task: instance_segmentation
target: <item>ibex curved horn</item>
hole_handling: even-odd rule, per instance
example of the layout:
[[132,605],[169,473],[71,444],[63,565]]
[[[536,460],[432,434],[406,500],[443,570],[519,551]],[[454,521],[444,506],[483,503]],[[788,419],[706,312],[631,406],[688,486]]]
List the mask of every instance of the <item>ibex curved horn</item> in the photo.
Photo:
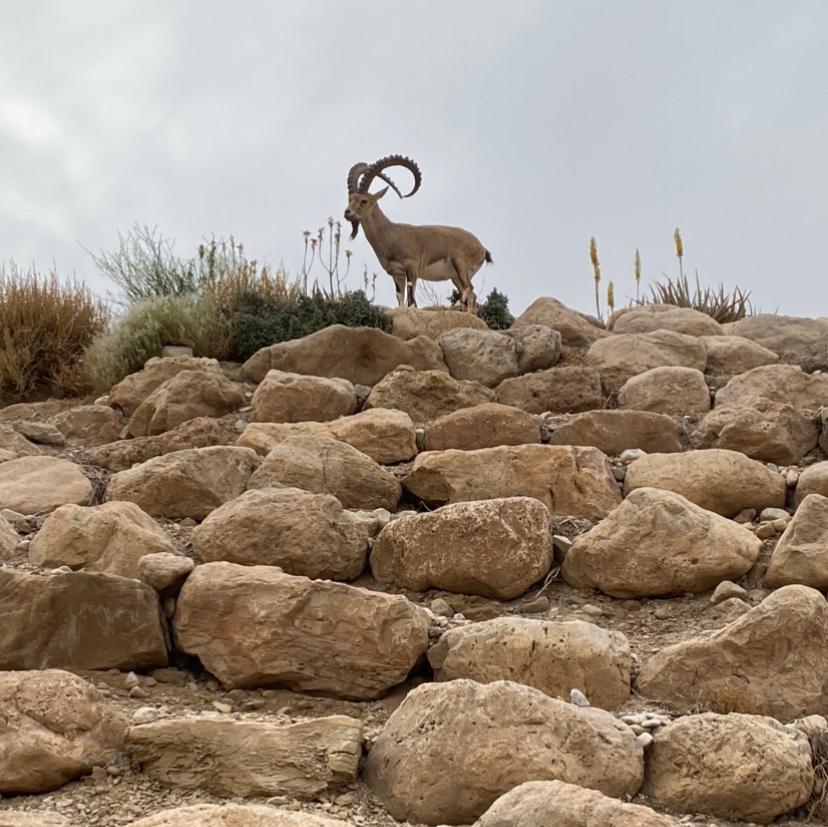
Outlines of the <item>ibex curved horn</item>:
[[[414,161],[401,155],[396,154],[387,156],[373,163],[363,171],[361,180],[358,185],[358,192],[367,192],[374,177],[379,177],[384,181],[397,193],[400,198],[412,196],[420,187],[422,180],[422,175],[418,166]],[[414,178],[414,185],[410,192],[404,196],[396,185],[383,171],[392,166],[400,166],[409,170]]]
[[349,171],[347,181],[348,195],[352,194],[358,190],[360,176],[370,167],[366,162],[359,162],[354,164]]

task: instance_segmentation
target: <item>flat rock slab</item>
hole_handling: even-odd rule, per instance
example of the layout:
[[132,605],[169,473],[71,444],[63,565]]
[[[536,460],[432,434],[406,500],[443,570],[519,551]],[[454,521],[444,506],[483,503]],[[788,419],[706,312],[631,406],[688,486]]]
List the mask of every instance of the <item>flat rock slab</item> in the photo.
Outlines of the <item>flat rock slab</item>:
[[0,463],[0,508],[10,509],[26,515],[46,512],[68,503],[86,505],[91,501],[93,490],[91,482],[84,474],[79,465],[69,461],[49,456],[26,456]]
[[531,414],[556,413],[573,413],[602,408],[605,401],[599,373],[590,367],[570,366],[562,366],[539,371],[504,380],[496,387],[496,398],[499,403],[520,408]]
[[220,805],[199,804],[162,811],[135,821],[128,827],[354,827],[351,823],[337,819],[314,815],[303,812],[293,812],[268,806],[228,804]]
[[548,443],[555,445],[575,445],[596,447],[608,455],[620,455],[624,450],[636,448],[649,453],[672,453],[683,451],[682,430],[677,420],[665,414],[640,411],[611,409],[588,411],[576,415],[564,422],[555,421]]
[[535,444],[540,442],[540,419],[518,408],[497,403],[485,403],[459,410],[440,417],[428,424],[425,431],[425,450],[438,451],[451,449],[464,450],[474,450],[505,445]]

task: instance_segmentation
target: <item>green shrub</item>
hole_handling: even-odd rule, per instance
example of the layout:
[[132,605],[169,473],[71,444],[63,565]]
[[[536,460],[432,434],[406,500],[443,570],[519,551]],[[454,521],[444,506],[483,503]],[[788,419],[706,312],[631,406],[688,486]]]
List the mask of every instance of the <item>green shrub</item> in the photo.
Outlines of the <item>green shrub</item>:
[[[493,287],[484,302],[478,304],[476,315],[485,321],[490,329],[501,330],[509,328],[514,323],[514,318],[509,311],[508,297]],[[461,301],[461,293],[455,289],[450,296],[450,304],[455,305]]]

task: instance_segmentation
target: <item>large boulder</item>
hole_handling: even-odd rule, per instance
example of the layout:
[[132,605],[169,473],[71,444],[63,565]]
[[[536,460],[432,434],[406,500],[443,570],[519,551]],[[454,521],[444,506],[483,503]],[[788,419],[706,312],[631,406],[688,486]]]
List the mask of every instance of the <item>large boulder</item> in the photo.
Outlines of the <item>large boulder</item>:
[[656,806],[680,812],[703,813],[723,819],[766,824],[805,803],[810,798],[815,778],[810,746],[806,736],[792,727],[786,727],[771,718],[750,715],[705,713],[683,717],[657,730],[647,756],[643,794]]
[[16,550],[19,539],[16,529],[0,514],[0,561],[13,556]]
[[380,528],[371,514],[346,511],[335,497],[327,494],[315,494],[293,488],[265,488],[251,490],[217,508],[193,532],[192,541],[194,552],[205,562],[225,561],[246,565],[270,565],[279,567],[289,574],[325,579],[348,580],[358,577],[364,569],[370,542]]
[[731,406],[754,406],[761,400],[790,405],[799,410],[817,411],[821,406],[828,405],[828,375],[819,373],[811,374],[794,365],[777,364],[758,367],[734,377],[716,393],[715,401],[716,407]]
[[525,445],[507,446],[471,451],[450,450],[420,454],[403,482],[406,489],[422,501],[439,504],[506,497],[528,496],[540,499],[554,515],[582,516],[591,519],[601,519],[620,503],[621,496],[605,455],[594,448],[572,446]]
[[93,492],[92,484],[76,463],[50,456],[25,456],[0,463],[0,509],[5,508],[28,515],[49,511],[61,505],[69,503],[84,505],[90,502]]
[[804,586],[790,585],[774,591],[759,604],[710,636],[694,638],[666,647],[643,664],[636,685],[641,695],[675,707],[687,709],[701,704],[714,711],[755,713],[788,721],[809,714],[826,714],[828,710],[828,603],[818,591]]
[[[124,739],[126,720],[114,707],[110,706],[98,690],[80,677],[58,669],[0,672],[0,705],[4,721],[0,733],[0,793],[5,795],[39,793],[51,790],[117,757]],[[4,813],[0,810],[0,824],[4,823]],[[37,826],[49,823],[45,820],[36,822]]]
[[825,355],[828,336],[828,320],[786,316],[775,314],[756,314],[740,320],[728,326],[728,333],[747,338],[773,351],[785,362],[802,363],[812,358]]
[[611,710],[623,704],[630,696],[631,651],[627,638],[622,633],[606,630],[585,621],[554,622],[518,617],[501,617],[451,629],[443,634],[427,654],[438,681],[466,678],[482,683],[507,680],[531,686],[553,697],[569,700],[572,688],[584,693],[592,705]]
[[550,513],[543,504],[527,496],[451,504],[432,512],[403,516],[388,523],[382,530],[373,547],[370,558],[373,575],[379,583],[421,592],[433,587],[462,594],[475,594],[507,600],[517,597],[548,573],[552,558]]
[[292,811],[269,806],[229,804],[218,805],[208,804],[198,804],[164,810],[131,823],[128,827],[200,827],[353,827],[352,823],[336,819],[300,811]]
[[92,507],[86,507],[69,504],[56,509],[46,520],[31,543],[28,552],[30,561],[44,567],[56,568],[61,566],[100,572],[138,579],[138,562],[143,555],[162,552],[175,552],[175,546],[158,524],[135,504],[130,502],[113,501]]
[[711,404],[710,393],[702,371],[693,368],[665,366],[651,369],[628,379],[618,392],[618,408],[623,409],[631,409],[666,414],[672,416],[693,416],[703,414],[710,410]]
[[683,451],[682,430],[677,420],[664,414],[643,411],[610,409],[583,412],[563,421],[546,422],[550,430],[549,443],[556,445],[575,445],[595,447],[607,454],[616,456],[628,449],[637,448],[647,452],[669,453]]
[[372,386],[400,365],[408,365],[419,371],[446,370],[441,350],[433,340],[425,336],[417,336],[408,342],[375,328],[354,328],[341,325],[333,325],[302,338],[276,344],[260,349],[245,362],[242,371],[246,379],[259,383],[271,368],[287,372],[347,379],[353,383]]
[[451,412],[494,400],[494,392],[478,383],[466,380],[459,380],[442,371],[416,371],[407,366],[396,369],[375,385],[365,403],[366,408],[388,408],[404,411],[418,424],[425,423]]
[[425,612],[404,598],[368,591],[343,584],[292,576],[270,566],[243,566],[222,562],[199,565],[184,584],[177,603],[173,629],[179,649],[200,658],[205,667],[228,687],[278,686],[302,692],[317,692],[345,698],[371,699],[403,681],[425,651],[428,637],[428,620]]
[[0,600],[4,621],[0,626],[0,669],[45,669],[54,667],[72,669],[149,669],[167,665],[168,654],[165,628],[156,592],[137,580],[89,572],[56,572],[45,575],[28,573],[0,567]]
[[567,583],[579,588],[596,588],[615,597],[627,598],[704,591],[714,587],[724,580],[739,578],[747,572],[757,560],[762,542],[745,527],[694,504],[679,494],[653,488],[637,488],[611,514],[574,543],[565,556],[562,572]]
[[327,421],[354,414],[357,408],[357,398],[352,383],[346,379],[311,376],[295,373],[289,373],[274,369],[269,371],[258,386],[252,398],[252,418],[254,422],[281,422]]
[[94,404],[71,408],[58,414],[52,418],[51,422],[63,435],[67,444],[85,447],[94,447],[118,440],[122,429],[121,418],[115,410],[107,406]]
[[539,443],[541,439],[539,418],[515,407],[490,402],[452,412],[430,422],[425,428],[425,450],[438,451],[451,449],[470,450],[500,446]]
[[219,506],[243,493],[252,474],[260,460],[251,449],[226,446],[216,446],[178,451],[153,458],[135,467],[116,473],[110,478],[106,495],[108,500],[124,500],[136,503],[147,513],[156,517],[202,519]]
[[140,766],[143,773],[169,786],[207,791],[232,798],[283,795],[301,799],[314,799],[329,790],[355,782],[362,751],[362,722],[340,714],[287,725],[257,720],[236,720],[232,718],[173,717],[131,727],[127,735],[127,749],[132,760]]
[[828,498],[828,461],[822,461],[809,466],[802,470],[796,485],[795,498],[797,503],[801,503],[810,494],[819,494]]
[[772,351],[744,337],[731,335],[702,336],[707,352],[706,373],[716,375],[733,375],[740,374],[760,366],[777,363],[780,359],[778,355]]
[[10,454],[7,459],[17,458],[27,456],[37,455],[41,453],[41,449],[35,444],[21,434],[11,425],[0,423],[0,450]]
[[684,453],[652,454],[637,459],[628,466],[624,482],[625,493],[644,487],[659,488],[677,493],[705,509],[730,518],[746,509],[753,508],[759,511],[767,507],[783,508],[785,503],[786,491],[785,477],[757,461],[750,459],[738,452],[720,449],[708,449]]
[[236,443],[238,446],[251,448],[261,455],[265,455],[273,448],[291,436],[312,436],[325,435],[349,444],[381,465],[394,464],[412,459],[417,453],[416,430],[413,422],[407,413],[398,410],[375,408],[327,422],[276,423],[264,422],[253,422],[247,425]]
[[559,780],[595,789],[614,797],[636,794],[643,777],[643,751],[631,729],[604,710],[580,707],[549,697],[537,689],[503,680],[484,685],[466,679],[421,685],[411,692],[392,714],[368,754],[363,771],[364,780],[396,820],[428,824],[468,824],[479,816],[502,794],[528,780]]
[[567,307],[557,300],[549,297],[541,297],[533,302],[514,322],[513,330],[530,325],[542,325],[560,332],[562,343],[568,347],[587,348],[598,339],[609,335],[608,331],[584,315]]
[[497,402],[519,408],[533,414],[552,413],[574,413],[603,407],[605,401],[598,372],[589,367],[565,366],[544,370],[505,380],[496,389]]
[[648,333],[659,330],[666,330],[697,337],[722,335],[721,325],[709,315],[695,309],[667,304],[647,304],[617,311],[609,321],[609,328],[616,334]]
[[328,436],[291,436],[272,448],[249,480],[249,488],[287,487],[303,489],[313,493],[330,494],[336,497],[345,508],[370,510],[378,508],[395,509],[401,495],[400,483],[392,473],[352,446]]
[[828,497],[815,493],[807,495],[798,508],[775,547],[764,577],[765,586],[776,587],[791,584],[802,584],[820,590],[828,588]]
[[392,321],[392,334],[404,340],[410,340],[420,336],[436,339],[444,332],[456,329],[471,329],[485,331],[489,329],[485,321],[479,317],[464,310],[452,310],[443,308],[427,309],[411,308],[395,308],[387,311]]
[[647,807],[623,802],[594,790],[559,781],[528,781],[516,787],[497,799],[475,824],[475,827],[579,827],[677,827],[678,822]]

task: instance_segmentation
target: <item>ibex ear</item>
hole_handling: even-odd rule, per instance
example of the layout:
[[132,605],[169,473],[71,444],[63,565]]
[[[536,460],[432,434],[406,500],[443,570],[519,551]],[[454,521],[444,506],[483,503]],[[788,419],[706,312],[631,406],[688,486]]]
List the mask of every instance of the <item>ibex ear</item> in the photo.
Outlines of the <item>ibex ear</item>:
[[386,187],[379,191],[373,195],[374,200],[377,201],[383,197],[386,193],[387,192],[389,187],[387,185]]

